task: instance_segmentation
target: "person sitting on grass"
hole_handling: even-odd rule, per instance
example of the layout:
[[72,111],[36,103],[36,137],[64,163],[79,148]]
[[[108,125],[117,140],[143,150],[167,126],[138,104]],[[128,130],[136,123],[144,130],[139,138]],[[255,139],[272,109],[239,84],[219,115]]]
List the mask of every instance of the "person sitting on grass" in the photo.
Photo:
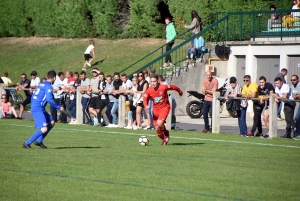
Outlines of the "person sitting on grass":
[[17,114],[14,108],[10,102],[7,102],[6,98],[6,94],[2,94],[1,98],[2,100],[2,102],[0,102],[1,113],[3,118],[7,118],[9,116],[7,115],[11,115],[13,114],[15,118],[17,118]]

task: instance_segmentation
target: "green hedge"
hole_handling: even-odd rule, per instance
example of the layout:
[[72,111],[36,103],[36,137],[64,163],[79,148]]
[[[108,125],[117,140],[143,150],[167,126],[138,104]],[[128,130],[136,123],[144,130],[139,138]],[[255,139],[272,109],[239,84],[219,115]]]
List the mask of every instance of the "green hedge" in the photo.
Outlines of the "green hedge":
[[[193,9],[197,11],[202,19],[206,18],[210,15],[217,12],[242,11],[246,11],[257,10],[264,5],[271,1],[253,0],[157,0],[51,0],[16,0],[8,1],[0,0],[0,37],[17,36],[15,37],[38,36],[63,37],[68,38],[95,37],[107,38],[124,37],[165,37],[165,31],[164,20],[160,18],[167,13],[159,13],[164,11],[158,11],[158,5],[164,3],[168,5],[170,13],[173,17],[177,33],[180,34],[186,31],[183,24],[190,24],[192,20],[190,14]],[[124,2],[129,4],[130,8],[129,14],[130,16],[129,21],[125,21],[125,26],[119,24],[121,10],[120,5],[124,5]],[[290,8],[291,1],[284,1],[283,7],[286,9]],[[280,7],[280,1],[277,1],[275,6]],[[208,21],[203,25],[205,26],[212,22]],[[265,6],[264,10],[268,10],[269,6]]]

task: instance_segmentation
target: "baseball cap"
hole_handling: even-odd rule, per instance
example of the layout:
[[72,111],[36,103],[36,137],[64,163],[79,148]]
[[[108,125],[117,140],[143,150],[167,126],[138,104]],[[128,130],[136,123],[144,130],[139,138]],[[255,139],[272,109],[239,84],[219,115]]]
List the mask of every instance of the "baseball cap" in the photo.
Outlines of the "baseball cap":
[[236,77],[231,77],[229,83],[236,83],[237,81]]
[[31,75],[36,76],[37,74],[37,72],[36,71],[32,71],[31,74]]

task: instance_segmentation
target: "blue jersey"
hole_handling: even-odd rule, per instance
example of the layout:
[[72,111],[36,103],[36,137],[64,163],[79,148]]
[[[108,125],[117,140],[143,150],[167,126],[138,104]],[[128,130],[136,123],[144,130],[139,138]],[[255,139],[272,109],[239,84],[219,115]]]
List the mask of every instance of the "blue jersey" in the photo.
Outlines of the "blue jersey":
[[33,94],[31,98],[31,112],[40,111],[45,111],[45,107],[47,103],[48,102],[51,106],[57,108],[55,109],[60,110],[60,106],[54,102],[53,96],[52,93],[52,89],[53,89],[50,83],[51,82],[46,81],[39,84],[36,90]]

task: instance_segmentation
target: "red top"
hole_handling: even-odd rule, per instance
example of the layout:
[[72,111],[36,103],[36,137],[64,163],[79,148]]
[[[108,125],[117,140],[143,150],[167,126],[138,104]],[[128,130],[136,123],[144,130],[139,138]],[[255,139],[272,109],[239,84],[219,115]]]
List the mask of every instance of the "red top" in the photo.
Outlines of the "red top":
[[175,85],[159,84],[159,85],[156,91],[153,87],[149,87],[146,91],[143,101],[143,103],[145,107],[148,106],[148,101],[150,98],[153,102],[153,109],[154,111],[158,111],[159,109],[166,108],[164,107],[170,108],[170,103],[169,103],[167,91],[172,90],[176,90],[181,96],[182,94],[182,90],[176,86]]

